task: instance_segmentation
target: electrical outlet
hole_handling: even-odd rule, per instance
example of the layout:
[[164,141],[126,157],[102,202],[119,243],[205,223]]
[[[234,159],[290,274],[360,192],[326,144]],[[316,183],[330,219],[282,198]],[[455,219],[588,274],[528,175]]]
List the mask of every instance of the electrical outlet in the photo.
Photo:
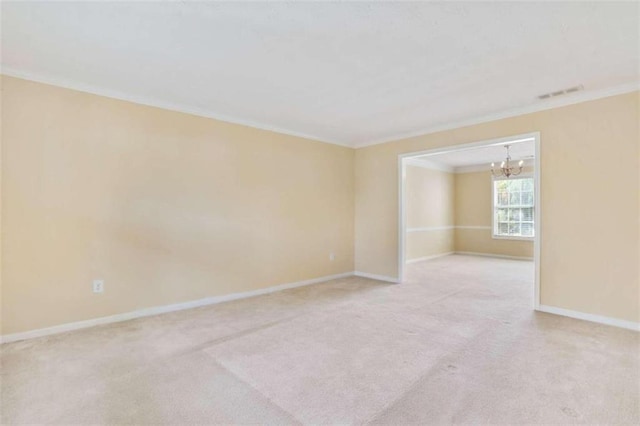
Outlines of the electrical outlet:
[[104,291],[104,281],[102,280],[94,280],[92,286],[94,294],[95,293],[103,293]]
[[329,259],[330,261],[334,261],[335,259],[335,255],[332,251],[329,255]]

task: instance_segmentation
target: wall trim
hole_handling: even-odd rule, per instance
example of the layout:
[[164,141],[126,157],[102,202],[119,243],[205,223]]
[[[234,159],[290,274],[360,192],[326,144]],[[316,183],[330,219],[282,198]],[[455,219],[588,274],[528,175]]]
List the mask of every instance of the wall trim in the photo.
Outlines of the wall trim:
[[566,106],[613,96],[629,93],[640,90],[640,83],[634,82],[604,89],[587,90],[556,98],[538,102],[528,106],[512,108],[498,112],[445,123],[428,127],[417,131],[407,132],[365,142],[350,142],[326,139],[321,137],[266,124],[218,113],[204,109],[157,99],[152,97],[132,94],[100,87],[63,78],[22,71],[11,67],[1,66],[0,74],[87,93],[167,110],[179,112],[278,133],[355,149],[422,136],[453,129],[460,128]]
[[[406,230],[407,233],[418,232],[425,232],[442,230],[461,229],[486,230],[490,230],[493,228],[490,226],[483,226],[461,225],[447,225],[445,226],[422,227],[408,228]],[[527,238],[525,239],[533,241],[533,238]],[[511,238],[504,238],[507,239],[513,239]]]
[[365,142],[359,143],[352,145],[356,149],[374,145],[403,140],[411,138],[418,137],[440,132],[484,123],[538,112],[585,102],[618,95],[629,93],[640,90],[640,83],[635,82],[604,89],[591,90],[587,90],[544,101],[539,101],[534,104],[522,107],[518,107],[505,110],[498,112],[456,121],[441,124],[414,131]]
[[372,279],[380,281],[388,282],[397,284],[399,281],[397,278],[393,277],[375,274],[365,273],[366,272],[355,271],[352,275],[359,277]]
[[[473,173],[480,172],[485,172],[490,175],[490,163],[484,163],[480,164],[465,166],[454,167],[454,173],[457,174]],[[523,159],[523,167],[534,167],[535,159]]]
[[536,310],[542,312],[592,322],[626,329],[640,332],[640,322],[635,322],[609,317],[585,313],[541,304],[537,308]]
[[103,325],[121,322],[144,317],[216,304],[268,294],[285,290],[353,276],[353,272],[342,273],[305,280],[268,287],[260,289],[205,298],[191,301],[167,305],[145,308],[129,312],[108,316],[62,324],[50,327],[9,334],[0,337],[0,343],[7,343],[30,339]]
[[492,227],[490,226],[483,226],[463,225],[456,225],[455,228],[458,229],[464,229],[483,230],[492,230]]
[[489,253],[474,252],[462,251],[455,251],[455,254],[472,256],[489,257],[494,258],[514,260],[518,260],[533,261],[535,257],[527,257],[513,256],[497,254]]
[[[483,172],[490,173],[489,163],[483,163],[465,166],[452,166],[432,160],[428,160],[425,158],[408,158],[405,164],[411,166],[419,167],[421,168],[455,174],[461,174]],[[524,160],[523,167],[533,167],[535,162],[533,158]]]
[[417,158],[409,158],[406,162],[407,165],[423,168],[431,170],[441,171],[447,173],[455,173],[455,168],[451,166],[431,160],[424,158],[423,159]]
[[456,226],[452,225],[448,225],[444,226],[422,227],[411,228],[407,228],[406,231],[407,232],[411,233],[416,232],[426,232],[444,230],[452,230],[456,228]]
[[253,128],[306,139],[313,141],[332,144],[350,148],[354,148],[352,144],[328,139],[305,133],[240,118],[219,113],[205,109],[163,100],[148,96],[132,94],[74,81],[68,79],[49,76],[44,76],[33,73],[21,71],[10,67],[2,66],[0,73],[7,76],[54,86],[133,103],[212,119],[228,123],[241,125]]
[[445,252],[447,253],[442,253],[434,255],[422,257],[411,259],[406,260],[404,264],[409,264],[414,263],[431,260],[451,255],[455,253],[456,252]]

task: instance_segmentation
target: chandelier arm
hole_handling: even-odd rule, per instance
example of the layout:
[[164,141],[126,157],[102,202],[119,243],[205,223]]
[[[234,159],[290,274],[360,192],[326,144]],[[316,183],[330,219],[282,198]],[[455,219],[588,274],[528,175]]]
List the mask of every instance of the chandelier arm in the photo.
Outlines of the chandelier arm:
[[511,166],[511,161],[512,159],[510,153],[510,145],[505,145],[506,151],[506,157],[504,162],[503,160],[500,166],[499,173],[495,171],[494,167],[494,163],[491,163],[491,170],[492,176],[497,177],[506,177],[507,179],[513,176],[517,176],[521,174],[523,170],[523,163],[522,159],[518,164],[518,168],[516,172],[516,166]]

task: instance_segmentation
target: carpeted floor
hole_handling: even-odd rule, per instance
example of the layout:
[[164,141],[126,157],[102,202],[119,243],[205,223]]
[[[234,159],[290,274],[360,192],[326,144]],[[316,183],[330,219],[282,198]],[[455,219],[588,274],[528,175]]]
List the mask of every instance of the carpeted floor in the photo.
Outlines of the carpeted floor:
[[2,346],[2,423],[115,424],[171,423],[312,424],[361,423],[386,424],[433,423],[559,423],[640,424],[640,340],[639,333],[532,311],[533,264],[526,262],[454,255],[409,266],[407,282],[398,286],[360,278],[348,278],[259,297],[136,320]]

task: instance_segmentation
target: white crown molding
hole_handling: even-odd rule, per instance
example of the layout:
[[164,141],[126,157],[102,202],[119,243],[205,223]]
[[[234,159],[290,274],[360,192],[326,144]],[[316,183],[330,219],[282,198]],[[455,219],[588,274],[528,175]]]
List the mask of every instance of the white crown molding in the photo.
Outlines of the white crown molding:
[[397,278],[393,277],[375,274],[373,274],[362,272],[357,271],[352,274],[358,277],[359,277],[371,279],[381,281],[393,283],[397,284],[399,281]]
[[353,144],[325,139],[320,137],[279,127],[218,113],[204,109],[166,101],[151,97],[130,94],[86,84],[62,78],[48,76],[22,71],[10,67],[0,66],[0,73],[3,75],[55,86],[105,97],[163,109],[217,120],[225,122],[306,139],[313,141],[353,148]]
[[486,164],[476,164],[478,165],[463,166],[457,167],[454,169],[454,173],[457,174],[473,173],[480,172],[490,172],[490,167]]
[[[462,166],[454,168],[454,173],[459,174],[481,172],[490,172],[490,164],[475,164],[477,165]],[[528,159],[524,160],[523,167],[533,167],[535,163],[535,159]],[[517,159],[513,161],[519,161]],[[500,165],[498,163],[496,167]]]
[[440,163],[426,159],[416,158],[409,158],[404,161],[406,165],[412,166],[449,173],[453,173],[455,171],[454,167],[449,166],[445,164]]
[[221,121],[306,139],[355,149],[429,134],[483,123],[560,107],[640,90],[640,82],[622,85],[607,89],[584,91],[540,102],[528,106],[514,108],[490,114],[428,127],[418,131],[399,133],[395,135],[366,142],[349,142],[325,139],[321,137],[266,124],[218,113],[204,109],[165,101],[150,97],[129,94],[114,90],[103,88],[66,79],[22,71],[0,64],[0,74],[106,97],[158,108],[214,119]]
[[46,336],[76,330],[102,325],[110,324],[159,314],[177,311],[242,299],[263,295],[285,290],[319,283],[336,279],[353,276],[354,272],[348,272],[274,286],[256,290],[206,298],[182,303],[147,308],[130,312],[109,316],[58,325],[56,326],[0,336],[0,343],[7,343]]
[[[421,167],[426,169],[458,174],[480,172],[490,172],[489,164],[478,164],[466,166],[459,166],[457,167],[421,158],[407,158],[404,163],[409,166]],[[528,159],[524,161],[523,167],[533,167],[535,161],[532,159]]]
[[558,315],[591,322],[608,325],[635,331],[640,333],[640,323],[609,317],[591,314],[555,307],[544,305],[540,305],[536,310],[541,312]]
[[392,136],[366,142],[357,143],[350,145],[357,149],[415,137],[424,136],[434,133],[454,129],[475,125],[498,120],[547,110],[575,104],[628,93],[640,90],[640,82],[636,82],[605,89],[578,92],[574,94],[566,95],[560,97],[538,102],[528,106],[512,108],[498,112],[457,121],[450,122],[428,127],[417,131],[402,133]]

